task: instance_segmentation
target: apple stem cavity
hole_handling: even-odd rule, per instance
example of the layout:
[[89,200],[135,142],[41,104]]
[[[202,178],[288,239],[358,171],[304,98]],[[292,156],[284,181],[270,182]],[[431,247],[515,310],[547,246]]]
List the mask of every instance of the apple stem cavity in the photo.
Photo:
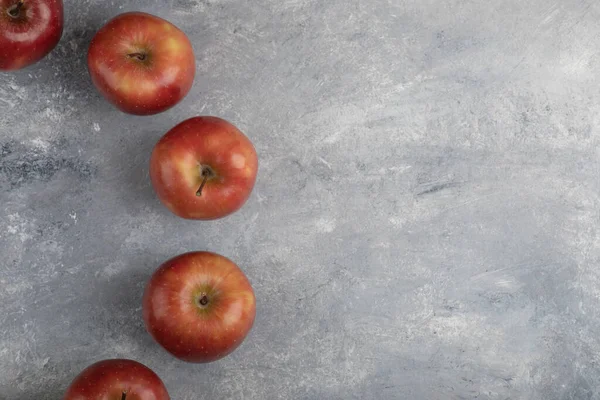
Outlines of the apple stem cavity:
[[200,196],[202,195],[202,191],[205,185],[210,178],[214,177],[215,174],[211,168],[207,166],[202,166],[201,171],[201,175],[203,179],[200,186],[196,192],[196,196]]
[[209,300],[207,295],[203,295],[199,300],[199,304],[203,306],[206,306],[208,304]]
[[128,54],[128,57],[133,58],[135,58],[140,61],[145,61],[147,56],[145,53],[141,52],[135,52],[137,53],[132,53]]
[[19,0],[16,4],[8,8],[7,11],[8,15],[13,18],[18,18],[20,14],[20,12],[24,4],[24,0]]
[[198,308],[203,309],[207,307],[207,306],[210,302],[210,300],[207,294],[203,292],[198,297],[197,296],[195,301]]

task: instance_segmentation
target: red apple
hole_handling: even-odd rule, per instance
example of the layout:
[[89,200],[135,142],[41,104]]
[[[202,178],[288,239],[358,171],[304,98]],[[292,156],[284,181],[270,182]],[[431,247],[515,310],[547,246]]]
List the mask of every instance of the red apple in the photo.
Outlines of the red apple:
[[189,219],[208,220],[220,218],[237,211],[248,199],[254,186],[258,167],[258,161],[255,149],[249,139],[232,124],[222,119],[214,117],[195,117],[182,122],[165,134],[154,147],[150,162],[150,175],[153,186],[159,198],[165,206],[178,216]]
[[255,317],[255,297],[250,283],[239,267],[230,260],[220,255],[208,252],[190,252],[168,260],[154,273],[145,290],[143,301],[143,316],[147,330],[156,341],[171,354],[184,361],[201,363],[215,361],[229,354],[240,345],[252,327]]
[[123,13],[109,21],[93,38],[88,51],[88,66],[92,81],[101,93],[112,103],[123,112],[139,115],[151,115],[167,110],[184,98],[191,88],[195,74],[195,58],[191,43],[185,34],[170,22],[149,14],[139,12]]
[[170,398],[162,381],[153,371],[139,362],[123,359],[112,359],[98,362],[86,368],[73,380],[62,400],[169,400]]
[[63,0],[0,0],[0,71],[16,70],[32,64],[42,59],[58,44],[63,32]]

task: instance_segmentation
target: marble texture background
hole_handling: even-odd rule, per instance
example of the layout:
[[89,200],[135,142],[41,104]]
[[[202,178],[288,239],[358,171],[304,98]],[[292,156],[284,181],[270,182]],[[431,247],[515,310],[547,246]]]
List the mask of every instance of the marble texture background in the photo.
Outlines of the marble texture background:
[[[66,2],[66,27],[60,46],[43,62],[20,72],[0,76],[0,399],[57,400],[80,369],[102,358],[126,357],[143,362],[161,375],[174,399],[414,400],[461,399],[600,399],[600,161],[599,138],[600,3],[590,0],[83,0]],[[171,358],[153,342],[142,326],[140,300],[146,280],[161,262],[181,252],[207,249],[234,259],[252,280],[258,300],[256,325],[243,346],[229,358],[209,365],[188,365]],[[247,205],[234,216],[211,223],[184,221],[170,214],[155,198],[148,177],[149,153],[159,137],[182,119],[201,114],[221,115],[239,126],[255,143],[261,162],[257,186]],[[87,75],[85,56],[91,36],[112,16],[131,9],[150,12],[172,21],[190,35],[197,57],[197,78],[190,95],[174,109],[153,117],[126,116],[114,109],[96,93]]]

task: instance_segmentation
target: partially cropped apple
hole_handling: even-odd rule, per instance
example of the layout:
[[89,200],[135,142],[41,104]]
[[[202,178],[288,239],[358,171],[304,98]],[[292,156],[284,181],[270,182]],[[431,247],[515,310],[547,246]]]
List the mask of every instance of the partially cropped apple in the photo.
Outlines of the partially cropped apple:
[[63,30],[63,0],[0,0],[0,71],[17,70],[35,63],[40,60],[53,50],[61,38]]
[[62,400],[169,400],[170,398],[162,381],[152,370],[140,363],[132,360],[120,359],[112,359],[98,362],[86,368],[73,380]]
[[232,124],[222,119],[214,117],[196,117],[183,121],[164,135],[155,146],[150,159],[150,175],[153,186],[161,202],[176,215],[186,219],[209,220],[220,218],[237,211],[247,201],[255,184],[258,166],[258,158],[254,147],[248,138]]
[[88,67],[92,81],[103,96],[123,112],[139,115],[148,115],[160,113],[172,107],[184,98],[192,86],[195,74],[195,58],[191,44],[186,34],[169,22],[156,16],[139,12],[123,13],[109,21],[93,38],[88,51]]
[[203,363],[217,360],[231,353],[240,345],[252,327],[255,317],[255,296],[250,283],[244,273],[230,260],[220,255],[208,252],[190,252],[168,260],[154,273],[145,290],[143,301],[143,316],[148,332],[163,348],[176,357],[185,361]]

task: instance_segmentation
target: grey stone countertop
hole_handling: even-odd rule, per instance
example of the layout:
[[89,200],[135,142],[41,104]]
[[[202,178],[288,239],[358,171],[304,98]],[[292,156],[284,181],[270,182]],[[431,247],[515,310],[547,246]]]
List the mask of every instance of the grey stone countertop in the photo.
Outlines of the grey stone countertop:
[[[97,0],[67,1],[64,39],[48,59],[20,72],[0,75],[0,399],[5,400],[56,400],[80,370],[99,359],[121,357],[140,361],[157,371],[176,400],[275,399],[307,400],[600,399],[600,91],[600,2],[587,0]],[[141,297],[146,280],[160,263],[181,252],[207,249],[236,260],[252,281],[257,297],[257,320],[245,343],[228,358],[206,365],[185,364],[166,354],[146,333],[141,316]],[[216,115],[232,121],[253,140],[261,160],[257,186],[245,207],[233,216],[214,222],[185,221],[171,214],[156,198],[148,177],[149,154],[156,141],[179,121],[197,115]],[[172,21],[190,36],[198,59],[194,89],[177,107],[157,116],[137,117],[121,114],[96,93],[87,75],[85,56],[90,38],[111,16],[130,10],[147,11]]]

